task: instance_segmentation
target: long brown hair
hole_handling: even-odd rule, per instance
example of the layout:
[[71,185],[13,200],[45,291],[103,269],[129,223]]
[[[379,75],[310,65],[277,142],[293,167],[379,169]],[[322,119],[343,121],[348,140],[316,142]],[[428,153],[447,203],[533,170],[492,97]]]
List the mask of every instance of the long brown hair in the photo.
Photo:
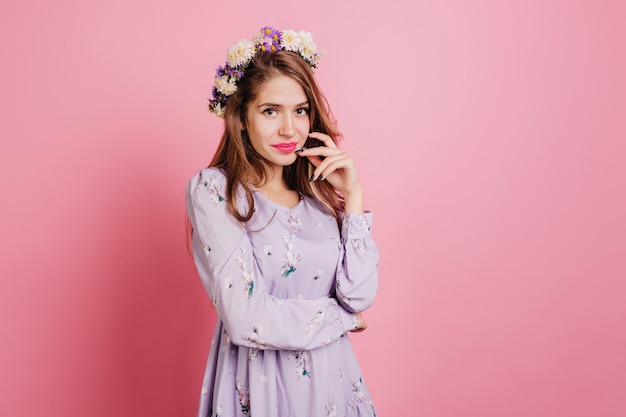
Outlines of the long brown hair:
[[[254,203],[251,188],[264,184],[269,163],[253,149],[246,131],[242,131],[249,103],[254,101],[261,87],[272,78],[281,75],[290,77],[302,87],[308,99],[310,110],[310,130],[328,134],[336,143],[341,136],[331,115],[327,101],[320,89],[308,64],[296,53],[284,51],[270,52],[259,52],[245,70],[245,76],[239,81],[237,91],[229,97],[225,110],[225,128],[218,148],[208,167],[218,167],[225,173],[227,181],[226,198],[230,212],[238,221],[245,223],[251,219],[254,209]],[[308,182],[313,169],[307,158],[298,157],[294,163],[283,168],[283,176],[286,184],[289,188],[320,201],[338,219],[342,206],[342,201],[332,186],[327,181],[315,182]],[[243,214],[237,206],[236,196],[239,186],[245,192],[248,209]],[[308,137],[305,147],[321,146],[321,141]]]

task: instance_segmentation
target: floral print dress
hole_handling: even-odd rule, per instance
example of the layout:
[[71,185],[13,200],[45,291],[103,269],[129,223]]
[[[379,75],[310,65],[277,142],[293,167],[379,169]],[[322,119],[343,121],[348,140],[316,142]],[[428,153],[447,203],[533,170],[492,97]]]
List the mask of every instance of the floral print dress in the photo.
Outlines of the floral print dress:
[[[315,200],[304,196],[293,209],[279,205],[254,192],[255,211],[252,219],[243,228],[229,213],[225,199],[226,179],[221,170],[210,168],[199,172],[188,182],[187,207],[193,230],[193,250],[197,271],[219,315],[202,387],[198,417],[356,417],[375,416],[375,412],[352,347],[346,333],[357,326],[356,314],[370,306],[376,293],[378,250],[371,237],[371,213],[342,216],[340,231],[336,220]],[[248,210],[243,194],[237,198],[238,207]]]

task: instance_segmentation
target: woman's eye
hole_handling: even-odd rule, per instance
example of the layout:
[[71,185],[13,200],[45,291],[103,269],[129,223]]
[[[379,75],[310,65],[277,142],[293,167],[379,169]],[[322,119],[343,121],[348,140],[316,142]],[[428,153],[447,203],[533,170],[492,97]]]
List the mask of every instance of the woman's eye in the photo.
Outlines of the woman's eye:
[[276,109],[272,108],[268,108],[263,111],[266,115],[272,116],[276,114],[277,113]]
[[299,115],[304,115],[308,114],[309,110],[308,108],[300,108],[296,110],[296,113]]

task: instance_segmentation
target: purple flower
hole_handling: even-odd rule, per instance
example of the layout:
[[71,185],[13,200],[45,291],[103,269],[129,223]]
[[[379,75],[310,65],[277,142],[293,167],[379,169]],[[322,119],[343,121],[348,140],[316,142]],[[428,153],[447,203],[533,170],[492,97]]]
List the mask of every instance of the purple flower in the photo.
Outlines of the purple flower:
[[267,27],[262,28],[260,32],[262,39],[259,39],[258,44],[259,49],[265,52],[270,52],[277,51],[282,49],[281,44],[282,36],[282,32],[270,26],[265,26]]

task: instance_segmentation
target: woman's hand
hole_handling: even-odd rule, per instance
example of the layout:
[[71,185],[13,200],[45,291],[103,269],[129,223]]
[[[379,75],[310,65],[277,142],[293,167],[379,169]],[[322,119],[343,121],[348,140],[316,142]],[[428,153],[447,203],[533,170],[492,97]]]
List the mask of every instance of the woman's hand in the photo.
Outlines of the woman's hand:
[[343,194],[345,206],[344,211],[349,214],[359,214],[363,213],[363,194],[355,163],[351,155],[343,149],[338,148],[330,136],[319,132],[311,132],[309,137],[322,141],[324,146],[309,148],[305,148],[297,152],[300,156],[308,158],[315,168],[312,175],[311,180],[326,180],[335,188]]
[[364,319],[362,315],[362,313],[357,313],[356,316],[358,320],[358,327],[350,332],[361,332],[367,329],[367,323]]

